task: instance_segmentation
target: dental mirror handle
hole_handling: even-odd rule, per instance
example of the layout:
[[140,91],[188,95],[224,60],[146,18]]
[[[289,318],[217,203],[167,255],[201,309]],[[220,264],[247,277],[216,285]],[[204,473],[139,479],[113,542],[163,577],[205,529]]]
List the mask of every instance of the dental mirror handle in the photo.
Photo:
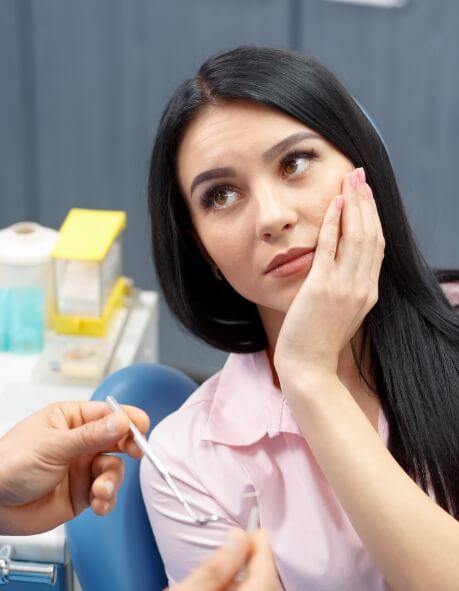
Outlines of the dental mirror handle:
[[[129,420],[129,427],[135,441],[139,447],[144,453],[147,458],[151,461],[161,476],[167,483],[194,521],[199,521],[198,517],[195,514],[174,483],[165,467],[152,451],[146,439],[130,419]],[[109,395],[105,399],[111,407],[113,411],[126,414],[119,403],[114,397]]]

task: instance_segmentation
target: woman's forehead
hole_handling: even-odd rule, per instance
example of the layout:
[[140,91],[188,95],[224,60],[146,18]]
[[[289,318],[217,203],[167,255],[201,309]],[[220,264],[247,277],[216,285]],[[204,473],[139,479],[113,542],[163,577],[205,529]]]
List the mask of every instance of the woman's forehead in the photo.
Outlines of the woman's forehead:
[[210,105],[204,108],[191,123],[184,134],[178,149],[178,158],[179,176],[187,175],[190,168],[194,169],[198,165],[204,165],[204,160],[215,166],[224,164],[218,160],[223,157],[227,158],[230,152],[243,154],[252,150],[263,151],[286,137],[296,132],[307,131],[319,135],[308,127],[291,116],[264,105],[247,101],[235,101],[219,105]]
[[205,106],[191,123],[185,133],[181,143],[182,146],[185,139],[199,141],[207,138],[211,139],[214,135],[226,132],[229,136],[233,133],[235,137],[246,135],[254,131],[265,135],[274,134],[286,128],[296,128],[309,129],[306,125],[289,115],[266,105],[248,101],[232,101],[227,103]]

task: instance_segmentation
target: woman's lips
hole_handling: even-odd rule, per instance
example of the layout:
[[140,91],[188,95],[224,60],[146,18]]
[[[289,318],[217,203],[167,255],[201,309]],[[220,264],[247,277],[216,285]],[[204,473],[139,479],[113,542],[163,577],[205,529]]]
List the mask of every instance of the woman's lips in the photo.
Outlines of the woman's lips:
[[303,272],[311,267],[314,256],[315,251],[311,251],[306,254],[302,255],[290,260],[287,262],[276,267],[268,272],[267,275],[278,277],[288,277],[298,273]]

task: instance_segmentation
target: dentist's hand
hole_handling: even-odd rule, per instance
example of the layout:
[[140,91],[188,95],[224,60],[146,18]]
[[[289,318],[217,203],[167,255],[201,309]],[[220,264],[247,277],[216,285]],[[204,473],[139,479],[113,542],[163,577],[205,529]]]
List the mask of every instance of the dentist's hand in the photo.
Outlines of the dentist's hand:
[[327,376],[336,377],[339,354],[358,330],[365,317],[378,300],[378,283],[384,252],[384,240],[380,220],[370,187],[366,184],[364,170],[360,168],[347,175],[343,181],[342,195],[332,200],[326,212],[320,232],[311,270],[300,288],[285,317],[277,342],[274,358],[274,363],[282,386],[291,379],[303,380],[307,376]]
[[[281,587],[269,542],[266,534],[263,530],[259,529],[249,535],[242,530],[233,529],[228,543],[218,550],[205,562],[201,565],[190,575],[180,583],[171,587],[169,591],[280,591]],[[244,565],[246,570],[242,581],[238,582],[238,574]]]
[[[0,533],[17,535],[37,533],[51,529],[73,518],[90,505],[95,513],[103,515],[109,512],[116,504],[116,494],[123,480],[123,464],[120,458],[104,454],[104,452],[125,452],[136,459],[143,455],[129,435],[128,418],[122,413],[113,413],[106,402],[66,402],[51,404],[19,423],[0,440]],[[124,406],[125,411],[142,433],[149,429],[149,417],[141,410],[134,407]]]

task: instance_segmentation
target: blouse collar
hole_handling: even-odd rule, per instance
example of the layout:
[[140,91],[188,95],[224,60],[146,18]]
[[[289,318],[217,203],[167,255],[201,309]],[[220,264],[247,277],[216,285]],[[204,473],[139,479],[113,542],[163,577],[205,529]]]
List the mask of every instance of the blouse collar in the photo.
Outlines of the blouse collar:
[[271,438],[283,433],[290,433],[303,436],[290,411],[286,400],[280,389],[273,384],[272,373],[266,351],[247,354],[230,354],[223,368],[220,372],[202,439],[233,446],[246,446],[254,443],[266,435]]

